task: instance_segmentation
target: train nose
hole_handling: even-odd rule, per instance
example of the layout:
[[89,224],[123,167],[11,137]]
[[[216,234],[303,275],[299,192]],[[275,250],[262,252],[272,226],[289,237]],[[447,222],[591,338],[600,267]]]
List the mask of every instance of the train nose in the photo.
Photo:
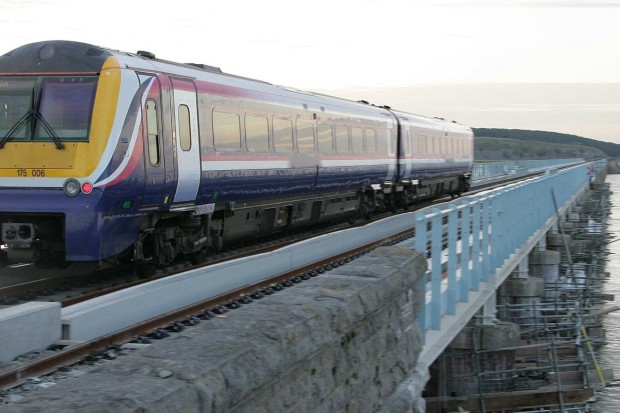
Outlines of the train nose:
[[35,229],[33,224],[23,223],[2,223],[2,241],[8,244],[19,246],[29,246],[34,240]]

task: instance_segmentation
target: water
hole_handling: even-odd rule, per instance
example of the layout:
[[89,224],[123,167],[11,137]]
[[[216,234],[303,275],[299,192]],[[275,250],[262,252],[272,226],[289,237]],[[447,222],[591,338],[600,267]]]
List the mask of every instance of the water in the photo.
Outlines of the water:
[[[620,310],[607,315],[603,321],[606,332],[607,344],[600,350],[601,366],[613,370],[617,380],[612,381],[608,387],[599,393],[598,397],[599,401],[592,406],[594,412],[603,413],[611,413],[620,412]],[[606,270],[611,274],[605,286],[605,293],[615,294],[615,301],[608,304],[609,306],[620,305],[620,240],[609,244],[608,249],[610,253]],[[610,236],[620,236],[620,175],[608,175],[607,180],[613,193],[611,197],[612,204],[612,214],[608,220],[608,232]]]

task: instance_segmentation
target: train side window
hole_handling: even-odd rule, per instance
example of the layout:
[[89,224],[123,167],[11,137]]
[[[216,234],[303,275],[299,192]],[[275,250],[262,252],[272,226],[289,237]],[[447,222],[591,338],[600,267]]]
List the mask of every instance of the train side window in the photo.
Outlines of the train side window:
[[178,116],[179,132],[180,146],[183,151],[189,151],[191,148],[191,139],[190,114],[189,107],[183,104],[178,106]]
[[153,166],[157,166],[160,162],[159,145],[158,123],[157,102],[153,99],[147,99],[146,104],[147,136],[149,162]]
[[334,151],[334,137],[333,128],[331,125],[319,124],[317,129],[318,135],[318,139],[319,151],[323,153],[329,153]]
[[336,151],[340,153],[346,152],[350,152],[349,137],[349,131],[348,127],[344,126],[336,126]]
[[[375,129],[367,128],[366,130],[365,128],[366,147],[367,151],[372,153],[377,151],[377,138]],[[410,133],[411,132],[407,131],[407,136],[408,144],[410,141]]]
[[364,144],[363,140],[364,138],[363,134],[363,130],[364,129],[356,127],[352,128],[352,148],[354,153],[360,153],[364,151]]
[[422,147],[421,136],[412,131],[413,143],[413,151],[414,155],[419,155],[423,152]]
[[314,125],[311,123],[301,121],[297,121],[297,140],[298,150],[301,152],[309,152],[315,150],[314,133]]
[[265,152],[269,150],[269,144],[268,121],[265,117],[246,115],[245,119],[246,141],[247,147],[250,152]]
[[221,112],[213,111],[213,126],[214,142],[216,150],[239,150],[241,146],[240,119],[239,115],[234,113]]
[[274,118],[273,121],[273,130],[274,148],[276,152],[291,152],[293,148],[293,131],[292,122],[289,120]]

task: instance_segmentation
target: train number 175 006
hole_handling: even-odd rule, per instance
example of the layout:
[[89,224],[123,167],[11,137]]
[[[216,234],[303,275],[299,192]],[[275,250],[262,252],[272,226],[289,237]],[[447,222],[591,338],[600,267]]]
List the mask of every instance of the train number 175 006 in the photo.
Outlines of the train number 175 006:
[[44,169],[30,169],[32,170],[24,169],[17,169],[17,176],[20,177],[45,177],[46,174]]

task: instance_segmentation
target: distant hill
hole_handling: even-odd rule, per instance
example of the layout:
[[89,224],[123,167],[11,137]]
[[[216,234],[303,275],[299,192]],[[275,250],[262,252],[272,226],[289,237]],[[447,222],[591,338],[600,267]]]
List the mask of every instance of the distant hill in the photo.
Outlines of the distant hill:
[[620,144],[599,141],[574,135],[552,132],[527,130],[484,128],[473,128],[475,139],[475,158],[481,160],[524,159],[543,159],[579,157],[589,159],[604,157],[609,158],[620,158]]

